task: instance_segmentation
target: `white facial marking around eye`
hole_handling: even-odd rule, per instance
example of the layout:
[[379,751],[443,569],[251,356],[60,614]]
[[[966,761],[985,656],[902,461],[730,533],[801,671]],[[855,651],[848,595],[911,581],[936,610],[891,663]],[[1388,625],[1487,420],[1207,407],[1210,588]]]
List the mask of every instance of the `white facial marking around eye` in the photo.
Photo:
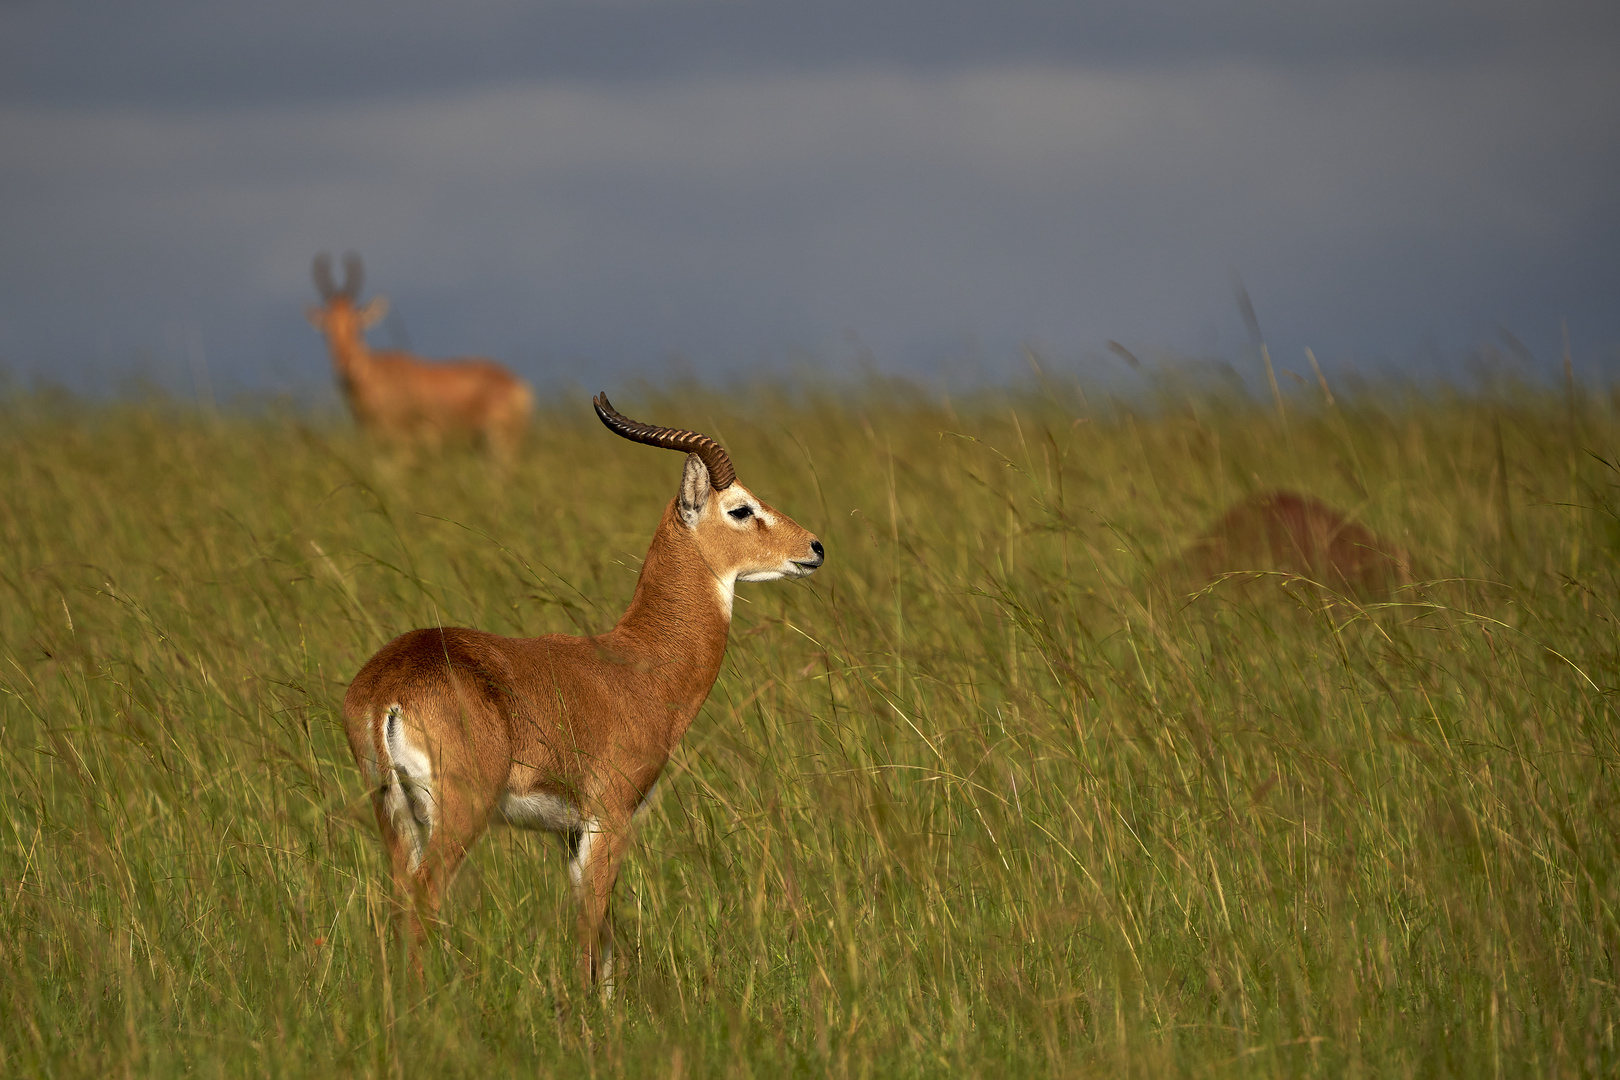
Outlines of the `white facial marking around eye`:
[[769,512],[750,491],[738,483],[722,493],[718,505],[728,523],[735,527],[753,527],[757,524],[762,524],[768,528],[777,524],[776,516]]

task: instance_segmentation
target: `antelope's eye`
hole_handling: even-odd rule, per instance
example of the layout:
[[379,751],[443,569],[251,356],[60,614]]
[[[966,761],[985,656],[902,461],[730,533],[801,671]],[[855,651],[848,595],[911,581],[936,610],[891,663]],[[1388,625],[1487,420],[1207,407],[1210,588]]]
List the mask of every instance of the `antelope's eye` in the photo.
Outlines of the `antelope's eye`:
[[745,520],[753,515],[753,511],[751,507],[747,505],[742,505],[727,512],[734,519],[740,521]]

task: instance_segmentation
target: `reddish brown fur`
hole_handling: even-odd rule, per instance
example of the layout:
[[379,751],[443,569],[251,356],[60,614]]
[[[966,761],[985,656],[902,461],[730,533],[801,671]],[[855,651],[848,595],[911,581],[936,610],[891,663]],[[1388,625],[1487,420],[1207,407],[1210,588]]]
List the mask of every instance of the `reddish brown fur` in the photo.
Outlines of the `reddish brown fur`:
[[[601,832],[585,838],[578,894],[582,973],[588,982],[599,978],[612,941],[605,917],[634,814],[690,725],[716,679],[727,646],[731,595],[719,587],[740,574],[802,576],[821,564],[823,549],[809,532],[735,485],[723,491],[709,488],[705,466],[689,456],[681,495],[667,506],[644,561],[630,605],[611,632],[592,637],[509,638],[471,629],[418,629],[394,639],[367,662],[347,690],[344,713],[351,749],[374,789],[375,808],[399,892],[409,899],[405,919],[415,941],[436,917],[449,881],[468,849],[497,816],[503,797],[552,795],[600,822]],[[410,738],[432,757],[437,821],[418,867],[411,867],[412,847],[384,807],[392,778],[384,735],[385,711],[397,705]],[[752,522],[733,523],[725,513],[745,502],[759,509]]]
[[1205,578],[1240,571],[1279,570],[1310,579],[1332,589],[1364,595],[1381,594],[1411,579],[1404,554],[1363,526],[1314,498],[1284,490],[1254,494],[1235,505],[1186,552],[1186,563]]
[[363,333],[387,308],[381,297],[359,307],[352,296],[340,290],[324,297],[323,305],[309,309],[309,321],[326,335],[340,386],[358,423],[368,434],[401,444],[436,447],[446,438],[480,438],[495,456],[508,460],[517,449],[534,403],[530,388],[502,366],[484,358],[429,362],[399,351],[371,352]]

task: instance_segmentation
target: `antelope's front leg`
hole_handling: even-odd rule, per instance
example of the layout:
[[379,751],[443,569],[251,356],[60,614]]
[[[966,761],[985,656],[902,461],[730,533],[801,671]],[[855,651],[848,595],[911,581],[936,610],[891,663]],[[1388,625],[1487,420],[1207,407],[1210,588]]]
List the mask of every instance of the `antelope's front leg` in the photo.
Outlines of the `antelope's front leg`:
[[613,937],[609,914],[611,895],[628,842],[628,820],[611,822],[590,818],[582,823],[569,869],[578,905],[578,933],[582,982],[588,987],[600,984],[606,997],[612,994]]

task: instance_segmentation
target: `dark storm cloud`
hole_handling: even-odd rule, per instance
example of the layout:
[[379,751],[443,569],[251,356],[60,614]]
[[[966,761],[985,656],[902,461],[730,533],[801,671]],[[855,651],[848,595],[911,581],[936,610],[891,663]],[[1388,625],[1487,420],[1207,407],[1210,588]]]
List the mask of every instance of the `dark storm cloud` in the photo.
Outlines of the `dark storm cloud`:
[[1612,290],[1620,275],[1620,130],[1614,20],[1607,6],[1353,5],[1147,3],[1095,9],[1066,4],[612,3],[543,6],[476,0],[457,5],[0,4],[0,361],[28,372],[115,369],[137,351],[183,370],[201,356],[253,386],[322,378],[323,352],[302,318],[314,251],[354,246],[366,255],[370,288],[393,295],[399,316],[377,339],[408,337],[430,355],[488,351],[539,377],[658,371],[675,350],[706,371],[851,351],[851,338],[923,372],[974,352],[1004,364],[1029,340],[1075,358],[1108,341],[1232,355],[1245,341],[1232,301],[1232,272],[1243,273],[1283,367],[1309,343],[1325,356],[1406,355],[1426,339],[1462,345],[1507,323],[1545,353],[1568,316],[1579,355],[1598,356],[1620,338]]
[[1542,49],[1571,53],[1614,42],[1620,23],[1620,5],[1564,0],[1533,4],[1460,0],[1373,0],[1356,3],[1305,3],[1269,0],[1220,5],[1198,0],[1145,0],[1108,4],[1050,0],[794,0],[608,0],[604,2],[538,3],[521,0],[368,0],[362,3],[282,0],[276,3],[160,2],[138,4],[13,2],[0,8],[0,93],[11,100],[146,103],[239,103],[409,93],[535,78],[622,81],[723,73],[811,71],[850,66],[932,70],[1025,64],[1125,66],[1266,58],[1287,64],[1450,59]]

